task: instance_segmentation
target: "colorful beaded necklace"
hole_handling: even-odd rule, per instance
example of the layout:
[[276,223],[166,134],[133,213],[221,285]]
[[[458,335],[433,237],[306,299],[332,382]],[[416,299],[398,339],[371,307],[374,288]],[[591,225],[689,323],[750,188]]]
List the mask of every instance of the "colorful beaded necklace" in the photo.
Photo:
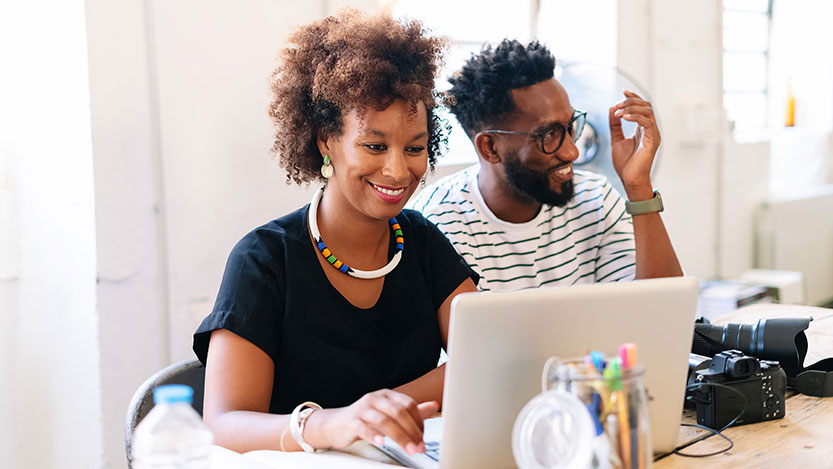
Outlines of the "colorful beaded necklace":
[[317,223],[317,215],[318,207],[324,191],[323,187],[315,193],[308,211],[308,222],[310,230],[318,248],[321,253],[331,266],[344,273],[351,276],[364,279],[372,279],[381,277],[392,271],[398,264],[401,259],[404,246],[404,238],[402,230],[395,217],[388,220],[395,237],[396,245],[396,251],[393,257],[387,265],[379,269],[371,271],[364,271],[352,268],[340,261],[327,247],[320,234]]

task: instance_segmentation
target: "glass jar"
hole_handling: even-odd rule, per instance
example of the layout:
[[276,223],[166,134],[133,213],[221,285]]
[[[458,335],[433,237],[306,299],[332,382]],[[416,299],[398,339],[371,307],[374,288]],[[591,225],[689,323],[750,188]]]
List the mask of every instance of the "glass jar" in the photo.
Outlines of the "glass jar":
[[[653,459],[647,397],[643,381],[644,370],[640,363],[630,368],[623,368],[618,357],[606,361],[602,360],[595,365],[588,360],[573,360],[561,361],[555,356],[547,361],[542,374],[542,388],[546,391],[554,391],[568,393],[577,397],[589,411],[596,435],[593,446],[594,460],[591,467],[602,468],[651,468]],[[599,371],[598,366],[603,367],[604,371]]]

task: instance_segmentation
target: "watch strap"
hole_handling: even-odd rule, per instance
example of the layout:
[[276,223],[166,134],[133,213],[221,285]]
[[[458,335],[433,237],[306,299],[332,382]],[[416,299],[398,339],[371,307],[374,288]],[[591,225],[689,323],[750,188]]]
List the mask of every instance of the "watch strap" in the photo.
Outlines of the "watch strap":
[[632,215],[637,215],[656,212],[662,212],[664,208],[661,196],[659,191],[655,190],[651,199],[640,201],[625,201],[625,207],[627,212]]

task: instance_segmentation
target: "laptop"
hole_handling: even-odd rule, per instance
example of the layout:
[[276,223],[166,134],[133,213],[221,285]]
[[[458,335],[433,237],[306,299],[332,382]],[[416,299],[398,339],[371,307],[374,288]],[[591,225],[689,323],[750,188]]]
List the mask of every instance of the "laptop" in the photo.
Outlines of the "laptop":
[[614,357],[623,342],[637,343],[639,362],[645,366],[644,382],[649,399],[653,453],[665,453],[674,449],[679,433],[699,286],[695,278],[679,277],[618,283],[545,288],[497,293],[482,292],[459,295],[452,304],[442,418],[426,420],[426,454],[409,455],[388,437],[380,448],[404,465],[419,468],[496,468],[516,467],[511,447],[512,429],[517,415],[526,403],[541,391],[541,374],[545,361],[553,355],[563,358],[579,358],[592,348]]

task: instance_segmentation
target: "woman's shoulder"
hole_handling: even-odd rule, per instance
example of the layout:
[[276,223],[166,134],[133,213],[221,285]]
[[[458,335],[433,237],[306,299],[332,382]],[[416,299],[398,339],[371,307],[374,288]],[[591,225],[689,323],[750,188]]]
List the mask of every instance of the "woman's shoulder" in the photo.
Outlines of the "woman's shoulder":
[[244,254],[248,256],[254,255],[258,257],[268,256],[272,258],[282,252],[287,242],[303,242],[307,236],[306,219],[307,205],[288,214],[255,228],[242,237],[234,247],[232,254]]
[[397,221],[405,228],[429,227],[434,225],[424,217],[421,212],[410,209],[403,209],[397,217]]

